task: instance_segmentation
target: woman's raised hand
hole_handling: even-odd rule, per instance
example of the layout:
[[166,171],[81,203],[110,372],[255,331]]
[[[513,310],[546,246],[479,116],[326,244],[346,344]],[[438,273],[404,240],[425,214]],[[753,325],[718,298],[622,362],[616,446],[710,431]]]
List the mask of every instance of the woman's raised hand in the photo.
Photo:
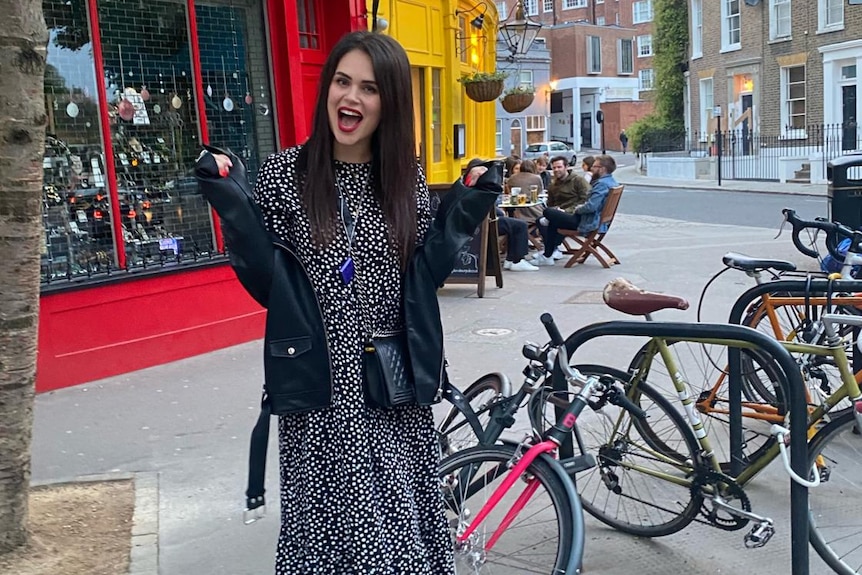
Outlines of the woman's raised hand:
[[464,180],[465,186],[472,187],[484,173],[488,171],[488,168],[485,166],[477,166],[473,168],[465,175]]
[[228,176],[230,169],[233,165],[230,159],[227,155],[221,154],[212,154],[217,164],[220,176],[224,178]]

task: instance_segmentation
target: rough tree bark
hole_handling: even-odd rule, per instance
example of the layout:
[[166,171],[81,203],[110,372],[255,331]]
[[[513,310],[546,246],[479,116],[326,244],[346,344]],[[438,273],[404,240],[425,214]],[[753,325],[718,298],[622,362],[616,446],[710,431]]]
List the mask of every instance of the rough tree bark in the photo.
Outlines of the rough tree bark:
[[0,144],[0,554],[23,544],[27,541],[27,505],[30,474],[30,447],[32,427],[39,301],[42,163],[46,120],[43,99],[43,80],[46,56],[47,33],[43,17],[41,0],[0,0]]

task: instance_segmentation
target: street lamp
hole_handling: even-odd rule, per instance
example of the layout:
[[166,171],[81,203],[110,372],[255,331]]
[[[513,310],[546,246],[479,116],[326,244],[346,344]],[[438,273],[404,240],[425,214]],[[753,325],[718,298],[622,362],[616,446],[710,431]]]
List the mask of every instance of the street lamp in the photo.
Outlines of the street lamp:
[[541,23],[531,20],[526,16],[524,8],[523,0],[518,0],[514,9],[514,18],[508,18],[505,22],[500,25],[500,31],[511,53],[513,59],[525,56],[532,45],[542,27]]

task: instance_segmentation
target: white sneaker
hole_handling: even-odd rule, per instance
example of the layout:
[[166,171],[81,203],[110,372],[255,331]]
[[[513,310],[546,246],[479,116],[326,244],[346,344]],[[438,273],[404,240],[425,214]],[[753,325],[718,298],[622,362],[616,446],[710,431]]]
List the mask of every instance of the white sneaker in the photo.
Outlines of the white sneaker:
[[516,263],[512,263],[508,269],[511,271],[538,271],[539,268],[523,259]]
[[538,219],[538,223],[542,226],[546,227],[549,225],[549,221],[543,216]]
[[555,260],[551,257],[547,257],[542,254],[538,254],[534,257],[533,264],[537,266],[554,266]]
[[556,248],[552,256],[553,260],[559,260],[564,258],[564,254],[561,252],[559,248]]
[[513,264],[510,260],[506,260],[503,264],[503,269],[505,270],[509,270],[512,268]]

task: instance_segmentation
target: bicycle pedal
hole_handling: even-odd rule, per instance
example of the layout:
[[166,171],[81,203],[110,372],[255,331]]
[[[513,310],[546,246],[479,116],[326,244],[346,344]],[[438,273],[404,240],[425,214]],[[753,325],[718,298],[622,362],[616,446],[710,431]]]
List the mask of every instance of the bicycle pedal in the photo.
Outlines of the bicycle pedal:
[[745,547],[750,549],[763,547],[769,542],[775,533],[775,529],[772,523],[761,523],[755,525],[749,533],[745,536],[744,541]]
[[562,463],[563,466],[567,473],[571,476],[596,466],[597,465],[595,457],[591,454],[587,453],[569,459]]

